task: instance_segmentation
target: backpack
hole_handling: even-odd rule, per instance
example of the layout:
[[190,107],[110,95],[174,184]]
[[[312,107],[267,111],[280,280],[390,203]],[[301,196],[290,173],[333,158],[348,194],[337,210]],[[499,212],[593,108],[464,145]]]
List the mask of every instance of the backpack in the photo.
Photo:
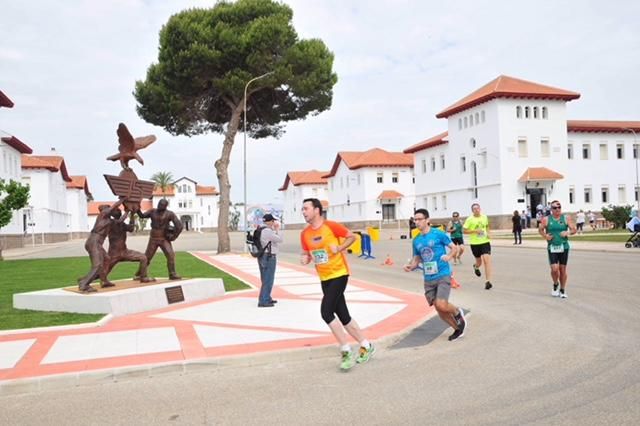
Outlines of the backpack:
[[260,226],[255,229],[252,234],[251,231],[247,231],[246,242],[248,250],[252,257],[258,258],[262,257],[265,253],[267,249],[270,249],[271,245],[271,241],[264,247],[262,247],[261,238],[261,234],[263,229],[265,229],[265,226]]

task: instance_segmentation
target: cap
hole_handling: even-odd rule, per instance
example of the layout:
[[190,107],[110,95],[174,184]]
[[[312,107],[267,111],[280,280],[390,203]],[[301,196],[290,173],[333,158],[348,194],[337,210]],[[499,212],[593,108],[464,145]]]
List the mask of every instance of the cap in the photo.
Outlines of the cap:
[[267,222],[274,221],[275,219],[273,215],[269,214],[265,214],[262,219],[263,219],[263,222]]

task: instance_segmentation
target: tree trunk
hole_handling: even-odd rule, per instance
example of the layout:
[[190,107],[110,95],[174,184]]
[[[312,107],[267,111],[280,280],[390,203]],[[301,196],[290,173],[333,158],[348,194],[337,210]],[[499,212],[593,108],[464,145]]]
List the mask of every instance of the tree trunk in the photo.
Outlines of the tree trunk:
[[228,223],[229,219],[230,197],[230,190],[231,186],[229,181],[228,168],[235,137],[239,127],[243,104],[241,103],[234,108],[226,133],[221,155],[215,163],[216,172],[219,184],[220,196],[220,204],[218,222],[218,244],[217,251],[219,254],[231,251]]

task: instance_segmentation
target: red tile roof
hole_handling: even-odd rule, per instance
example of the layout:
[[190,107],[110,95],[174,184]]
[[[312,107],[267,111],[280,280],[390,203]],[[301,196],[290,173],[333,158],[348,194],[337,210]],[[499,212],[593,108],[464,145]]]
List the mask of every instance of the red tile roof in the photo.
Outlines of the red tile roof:
[[6,107],[11,108],[15,105],[14,104],[1,90],[0,93],[0,107]]
[[389,152],[378,148],[374,148],[370,150],[362,152],[338,152],[331,171],[322,177],[328,178],[334,176],[338,168],[342,160],[348,168],[352,170],[358,169],[364,167],[409,167],[413,168],[413,155],[400,152]]
[[22,169],[46,169],[53,172],[60,171],[65,182],[71,182],[71,178],[68,174],[64,158],[60,156],[35,156],[22,154]]
[[286,174],[285,180],[281,188],[277,189],[280,191],[283,191],[287,189],[290,182],[294,186],[305,184],[327,184],[327,179],[323,177],[325,175],[330,172],[326,171],[319,171],[314,169],[309,171],[291,171]]
[[438,118],[445,118],[462,111],[496,98],[522,98],[545,99],[564,100],[569,101],[580,97],[579,93],[540,84],[507,76],[501,75],[495,79],[442,111],[435,116]]
[[169,185],[165,190],[163,194],[163,192],[159,186],[155,186],[154,190],[153,191],[153,196],[173,196],[174,194],[174,187],[173,185]]
[[328,200],[320,200],[321,204],[323,207],[323,209],[327,209],[329,207],[329,203]]
[[219,195],[219,193],[215,187],[213,186],[208,186],[196,185],[196,195]]
[[83,189],[87,197],[92,198],[92,195],[89,190],[88,185],[88,181],[86,176],[70,176],[71,180],[70,182],[67,182],[66,187],[69,188],[79,189]]
[[9,136],[7,137],[1,137],[1,141],[12,147],[18,151],[22,154],[30,154],[34,151],[27,145],[14,136]]
[[383,190],[377,198],[378,199],[399,199],[404,197],[404,195],[394,190]]
[[631,129],[640,134],[640,121],[614,121],[592,120],[567,120],[567,132],[587,132],[610,133],[622,133],[626,132],[633,133],[628,129]]
[[447,143],[449,142],[448,137],[448,132],[446,131],[442,133],[423,141],[411,146],[403,151],[405,153],[413,153]]
[[550,169],[543,167],[531,167],[526,169],[522,176],[519,178],[519,182],[538,181],[545,181],[563,179],[564,177],[563,175]]

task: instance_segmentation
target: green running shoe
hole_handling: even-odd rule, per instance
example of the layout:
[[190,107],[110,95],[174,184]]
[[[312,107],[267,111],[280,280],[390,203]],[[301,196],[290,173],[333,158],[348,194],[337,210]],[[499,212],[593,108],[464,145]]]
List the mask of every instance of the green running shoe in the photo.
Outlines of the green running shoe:
[[340,366],[341,370],[346,371],[350,369],[355,365],[355,361],[351,351],[342,351],[342,360]]
[[356,362],[360,364],[362,363],[366,363],[374,354],[376,350],[372,343],[371,345],[370,343],[369,349],[363,348],[365,347],[360,347],[359,352],[359,354],[356,360]]

